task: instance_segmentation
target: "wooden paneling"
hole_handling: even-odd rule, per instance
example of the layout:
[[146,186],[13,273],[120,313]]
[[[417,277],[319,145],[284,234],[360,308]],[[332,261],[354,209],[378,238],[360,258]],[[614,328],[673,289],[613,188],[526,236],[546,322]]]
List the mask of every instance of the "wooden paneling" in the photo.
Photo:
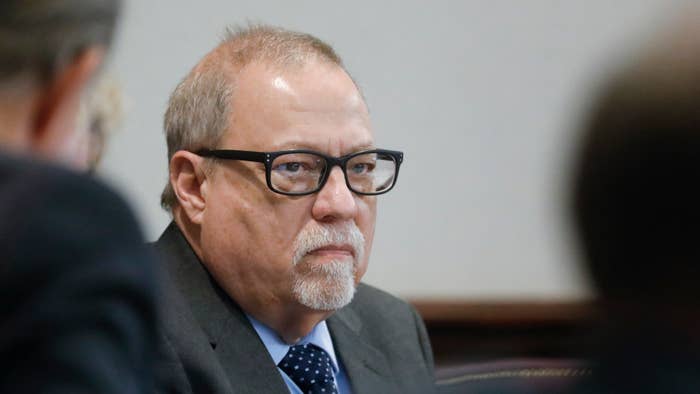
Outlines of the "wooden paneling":
[[412,304],[416,307],[426,323],[437,365],[442,366],[471,362],[507,358],[534,357],[555,357],[569,358],[586,357],[592,338],[593,329],[598,310],[592,302],[551,302],[481,302],[431,301],[413,300]]

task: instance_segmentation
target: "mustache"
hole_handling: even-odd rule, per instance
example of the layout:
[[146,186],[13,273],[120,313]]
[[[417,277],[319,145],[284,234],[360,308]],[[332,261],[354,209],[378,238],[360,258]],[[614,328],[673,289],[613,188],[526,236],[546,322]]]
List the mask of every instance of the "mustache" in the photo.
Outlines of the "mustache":
[[293,259],[293,264],[296,265],[311,251],[324,247],[334,245],[350,245],[354,253],[355,261],[360,261],[364,255],[364,250],[365,240],[364,236],[354,222],[350,221],[337,224],[329,225],[319,225],[304,229],[300,232],[295,241],[295,253]]

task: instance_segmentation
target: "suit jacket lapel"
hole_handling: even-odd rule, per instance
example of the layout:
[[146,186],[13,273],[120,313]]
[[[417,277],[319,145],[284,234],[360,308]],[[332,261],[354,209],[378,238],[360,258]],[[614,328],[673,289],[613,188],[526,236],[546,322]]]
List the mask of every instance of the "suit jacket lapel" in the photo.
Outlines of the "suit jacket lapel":
[[362,394],[369,393],[393,393],[398,392],[389,364],[384,354],[366,341],[361,334],[362,322],[350,306],[340,310],[326,320],[333,339],[336,354],[341,360],[349,379],[354,393]]
[[288,393],[287,388],[267,350],[243,312],[216,283],[203,266],[175,224],[171,223],[157,244],[170,257],[167,263],[167,270],[175,286],[187,301],[195,319],[208,338],[209,343],[202,343],[215,352],[220,364],[236,393]]
[[267,350],[248,320],[239,309],[236,314],[222,326],[223,329],[212,337],[216,344],[215,350],[233,386],[237,388],[236,392],[247,393],[288,393],[288,389]]

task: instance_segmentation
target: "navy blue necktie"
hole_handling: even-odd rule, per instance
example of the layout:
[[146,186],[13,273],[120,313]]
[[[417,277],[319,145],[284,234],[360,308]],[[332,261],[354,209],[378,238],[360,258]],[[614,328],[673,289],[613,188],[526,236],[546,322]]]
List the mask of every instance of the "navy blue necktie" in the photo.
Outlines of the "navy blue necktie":
[[329,355],[321,348],[312,344],[291,346],[288,352],[278,365],[292,380],[301,390],[305,394],[337,394],[338,392],[335,382],[331,361]]

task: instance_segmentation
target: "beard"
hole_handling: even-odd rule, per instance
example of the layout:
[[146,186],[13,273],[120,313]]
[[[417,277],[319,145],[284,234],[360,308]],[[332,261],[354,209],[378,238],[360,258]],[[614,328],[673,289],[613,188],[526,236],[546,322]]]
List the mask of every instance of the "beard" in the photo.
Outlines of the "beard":
[[[297,237],[295,244],[295,253],[293,259],[293,284],[292,293],[299,303],[315,310],[337,310],[350,303],[354,295],[356,287],[355,280],[358,262],[363,260],[365,238],[355,223],[351,221],[333,225],[322,225],[303,230]],[[354,258],[335,259],[325,262],[316,262],[306,258],[309,252],[327,246],[341,244],[351,245],[354,251]]]

